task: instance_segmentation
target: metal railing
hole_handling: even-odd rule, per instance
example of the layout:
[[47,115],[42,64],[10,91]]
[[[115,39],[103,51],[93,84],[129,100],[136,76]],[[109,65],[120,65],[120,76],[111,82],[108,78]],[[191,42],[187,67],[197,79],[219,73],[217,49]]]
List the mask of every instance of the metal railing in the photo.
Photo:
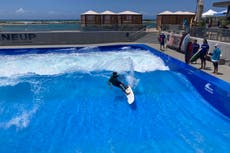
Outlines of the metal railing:
[[230,42],[230,29],[226,29],[215,27],[211,28],[199,27],[192,27],[190,33],[190,35],[195,37],[206,38],[210,40],[215,40],[225,42]]
[[[212,27],[208,28],[204,27],[191,27],[190,30],[190,35],[194,37],[205,38],[211,40],[215,40],[225,42],[230,42],[230,29],[226,29],[217,27]],[[185,31],[184,30],[183,27],[179,25],[164,25],[163,27],[162,25],[162,30],[165,31],[171,32],[175,33],[180,34]]]
[[141,37],[142,36],[144,36],[146,31],[146,27],[144,27],[139,30],[131,34],[130,33],[130,38],[133,40],[135,40]]
[[86,25],[82,24],[81,26],[81,30],[84,31],[138,31],[144,27],[144,25],[142,24],[88,24]]

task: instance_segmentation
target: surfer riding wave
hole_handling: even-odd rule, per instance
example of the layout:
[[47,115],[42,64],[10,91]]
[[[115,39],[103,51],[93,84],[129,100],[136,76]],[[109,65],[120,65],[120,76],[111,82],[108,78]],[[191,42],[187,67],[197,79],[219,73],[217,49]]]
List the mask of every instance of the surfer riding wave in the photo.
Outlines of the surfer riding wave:
[[114,71],[111,76],[109,80],[108,79],[108,84],[111,86],[112,85],[121,89],[126,95],[131,94],[125,90],[129,87],[127,86],[123,83],[120,81],[120,77],[117,72]]

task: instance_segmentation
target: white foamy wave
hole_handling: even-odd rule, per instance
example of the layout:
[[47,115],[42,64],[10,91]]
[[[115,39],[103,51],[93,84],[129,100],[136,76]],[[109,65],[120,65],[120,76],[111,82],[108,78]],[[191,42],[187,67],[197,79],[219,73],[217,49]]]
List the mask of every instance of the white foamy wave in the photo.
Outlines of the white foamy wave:
[[0,78],[0,86],[13,86],[19,83],[20,81],[14,77],[10,78],[6,77],[2,77],[4,78]]
[[135,76],[131,75],[127,75],[126,78],[126,80],[131,87],[134,88],[138,85],[139,81],[139,79],[136,79]]
[[168,70],[168,68],[164,63],[162,59],[156,56],[149,52],[141,50],[135,50],[131,51],[105,52],[91,52],[85,53],[57,54],[53,53],[47,54],[30,54],[10,56],[0,56],[0,63],[1,67],[0,72],[0,77],[9,77],[28,74],[29,73],[41,75],[52,75],[64,73],[74,71],[85,71],[85,72],[106,70],[111,71],[130,71],[130,64],[133,64],[134,71],[141,72],[151,71],[158,70]]
[[[0,107],[0,114],[14,112],[12,116],[9,114],[6,116],[11,116],[5,121],[1,121],[0,124],[0,128],[2,128],[7,129],[11,127],[15,127],[18,129],[22,129],[28,127],[29,124],[32,118],[36,113],[40,106],[43,102],[43,98],[40,93],[43,90],[41,86],[39,81],[28,81],[31,85],[31,91],[34,93],[33,100],[31,103],[27,103],[27,105],[15,102],[15,104],[14,104],[9,107]],[[30,109],[26,107],[30,105],[32,105]],[[21,80],[17,80],[15,83],[20,81]],[[22,79],[21,81],[24,82]]]
[[126,46],[124,47],[120,48],[123,50],[130,50],[132,48],[130,46]]
[[34,114],[35,114],[38,108],[39,107],[34,107],[32,110],[28,111],[26,111],[26,110],[21,113],[21,114],[16,116],[12,118],[8,121],[6,122],[0,123],[0,127],[3,128],[7,129],[13,126],[15,126],[15,127],[20,129],[25,128],[29,125],[30,120],[33,115]]
[[[32,118],[36,113],[40,106],[43,102],[43,97],[41,93],[43,92],[43,89],[40,81],[30,80],[26,80],[22,79],[22,80],[14,78],[15,79],[5,78],[7,80],[5,81],[6,83],[8,79],[11,82],[3,84],[6,86],[8,85],[12,86],[19,83],[20,82],[26,82],[30,83],[31,87],[31,91],[33,92],[33,97],[32,101],[23,103],[15,101],[8,105],[3,105],[5,104],[0,103],[0,116],[7,116],[5,121],[4,118],[0,122],[0,128],[2,128],[7,129],[11,127],[15,127],[18,129],[20,129],[28,127],[30,122]],[[1,84],[1,80],[0,78],[0,82]]]

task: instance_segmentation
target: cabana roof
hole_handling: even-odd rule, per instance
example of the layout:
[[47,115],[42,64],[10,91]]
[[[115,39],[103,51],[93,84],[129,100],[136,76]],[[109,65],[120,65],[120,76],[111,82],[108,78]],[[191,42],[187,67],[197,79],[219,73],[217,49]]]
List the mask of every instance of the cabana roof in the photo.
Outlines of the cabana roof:
[[108,15],[115,15],[117,14],[111,11],[107,10],[99,14]]
[[99,13],[91,10],[88,11],[84,13],[81,14],[83,15],[99,15]]
[[142,15],[140,13],[129,11],[125,11],[117,13],[115,13],[111,11],[107,10],[103,12],[99,13],[95,11],[91,10],[88,11],[84,13],[81,14],[84,15]]
[[124,15],[142,15],[140,13],[129,11],[124,11],[117,14]]
[[169,11],[165,11],[158,14],[159,15],[195,15],[195,13],[186,11],[179,11],[173,12]]
[[161,15],[166,15],[173,14],[173,12],[169,11],[165,11],[158,14]]
[[195,13],[186,11],[176,11],[178,12],[174,12],[173,14],[184,15],[195,15]]

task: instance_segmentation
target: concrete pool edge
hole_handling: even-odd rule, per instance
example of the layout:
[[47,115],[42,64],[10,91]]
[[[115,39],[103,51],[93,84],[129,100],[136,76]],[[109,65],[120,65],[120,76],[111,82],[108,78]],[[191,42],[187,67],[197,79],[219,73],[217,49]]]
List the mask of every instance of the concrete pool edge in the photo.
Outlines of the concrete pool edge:
[[146,45],[141,44],[137,44],[141,47],[141,46],[146,49],[150,51],[154,54],[161,57],[164,61],[167,66],[169,66],[170,70],[177,71],[181,73],[187,77],[189,81],[193,84],[196,89],[201,95],[202,97],[223,114],[229,118],[230,118],[230,84],[220,79],[206,73],[202,71],[184,63],[170,56],[156,50]]

